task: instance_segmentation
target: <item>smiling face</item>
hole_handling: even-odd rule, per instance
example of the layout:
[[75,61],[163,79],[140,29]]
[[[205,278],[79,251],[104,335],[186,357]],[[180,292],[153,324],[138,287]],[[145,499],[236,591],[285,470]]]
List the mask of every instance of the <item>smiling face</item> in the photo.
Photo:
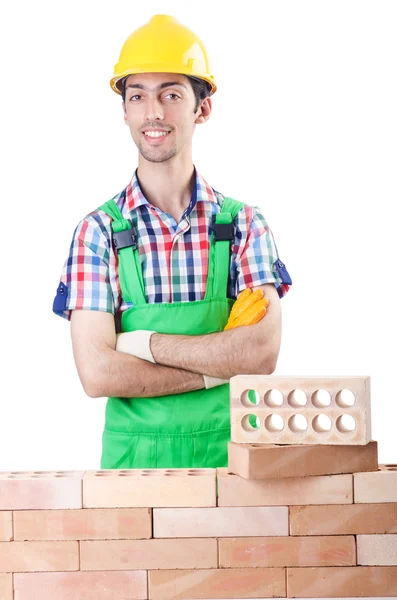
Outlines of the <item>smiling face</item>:
[[150,162],[165,162],[182,153],[191,153],[192,138],[196,124],[205,122],[209,117],[211,110],[211,99],[207,97],[201,103],[198,110],[194,112],[196,102],[194,92],[189,80],[186,76],[180,74],[160,73],[131,74],[127,79],[125,87],[125,99],[123,103],[124,117],[125,122],[129,127],[132,137],[142,157]]

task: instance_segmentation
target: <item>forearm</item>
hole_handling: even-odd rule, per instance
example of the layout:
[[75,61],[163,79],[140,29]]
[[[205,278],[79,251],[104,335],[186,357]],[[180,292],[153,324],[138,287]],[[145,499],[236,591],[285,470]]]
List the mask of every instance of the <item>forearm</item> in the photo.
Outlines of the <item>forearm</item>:
[[176,368],[181,368],[185,370],[225,379],[229,379],[238,374],[258,374],[266,372],[265,366],[266,358],[263,352],[263,346],[260,342],[260,327],[258,323],[250,326],[243,326],[225,331],[204,335],[197,336],[153,334],[150,341],[151,350],[156,363]]
[[200,374],[149,362],[128,354],[109,349],[105,352],[101,353],[97,367],[95,381],[85,392],[92,397],[154,397],[187,392],[204,388],[204,377]]

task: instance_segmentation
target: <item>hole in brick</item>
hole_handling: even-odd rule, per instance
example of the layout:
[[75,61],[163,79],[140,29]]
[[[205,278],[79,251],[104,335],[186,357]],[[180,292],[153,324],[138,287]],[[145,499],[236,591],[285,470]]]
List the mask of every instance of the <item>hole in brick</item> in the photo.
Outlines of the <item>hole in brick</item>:
[[241,425],[244,430],[248,432],[257,431],[260,427],[260,422],[259,418],[255,415],[254,414],[250,414],[244,416],[241,421]]
[[70,476],[74,474],[72,471],[58,471],[55,476],[58,477],[63,477]]
[[313,429],[318,433],[323,433],[328,432],[331,430],[332,422],[331,424],[331,420],[327,415],[321,414],[323,415],[318,415],[313,419],[312,424]]
[[289,429],[295,433],[299,433],[307,430],[308,424],[307,420],[305,416],[300,414],[296,414],[291,417],[288,422]]
[[338,430],[342,433],[350,433],[355,430],[356,424],[354,418],[350,415],[346,414],[342,414],[336,421],[336,426]]
[[105,471],[103,472],[98,472],[94,475],[97,476],[109,476],[113,474],[109,472],[105,472]]
[[319,389],[314,392],[312,396],[312,403],[315,407],[319,408],[323,408],[329,406],[331,402],[331,397],[330,393],[326,390],[322,389]]
[[385,470],[393,471],[397,471],[397,467],[389,467]]
[[276,389],[272,389],[267,391],[264,397],[265,404],[270,407],[277,407],[282,406],[284,398],[282,392]]
[[146,470],[146,472],[142,472],[142,476],[154,476],[163,475],[164,473],[164,471],[160,469],[149,469],[151,470]]
[[188,474],[207,474],[210,472],[206,469],[189,469],[188,472]]
[[343,389],[337,393],[335,399],[338,406],[344,408],[353,406],[355,403],[355,398],[354,394],[351,390],[347,389]]
[[43,471],[41,472],[33,472],[34,475],[39,475],[53,473],[49,471]]
[[265,420],[265,426],[268,431],[273,432],[279,432],[283,430],[284,426],[284,422],[281,416],[277,414],[270,414]]
[[387,464],[383,465],[384,467],[389,468],[397,468],[397,464]]
[[242,393],[241,397],[241,401],[243,405],[247,407],[252,408],[253,405],[258,405],[260,400],[260,397],[258,393],[254,390],[250,389],[251,390],[246,390]]
[[307,403],[307,397],[304,391],[299,389],[294,389],[288,396],[288,402],[290,406],[298,408],[301,407],[305,406]]

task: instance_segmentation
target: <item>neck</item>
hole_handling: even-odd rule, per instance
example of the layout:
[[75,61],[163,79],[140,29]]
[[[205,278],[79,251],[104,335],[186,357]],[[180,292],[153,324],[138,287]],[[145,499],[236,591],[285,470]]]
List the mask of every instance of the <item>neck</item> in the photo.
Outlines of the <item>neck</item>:
[[137,174],[141,190],[148,202],[173,216],[182,214],[189,204],[195,181],[195,175],[194,166],[191,160],[185,164],[178,163],[172,160],[161,163],[152,163],[144,160],[139,162]]

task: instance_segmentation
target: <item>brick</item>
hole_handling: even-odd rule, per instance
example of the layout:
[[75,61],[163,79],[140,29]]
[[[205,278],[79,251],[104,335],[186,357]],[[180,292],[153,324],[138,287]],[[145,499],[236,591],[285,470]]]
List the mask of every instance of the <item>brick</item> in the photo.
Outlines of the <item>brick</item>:
[[266,536],[270,535],[288,536],[288,507],[218,507],[214,508],[188,508],[166,509],[153,509],[153,530],[155,538],[215,537],[242,536]]
[[0,573],[0,600],[13,600],[13,590],[12,573]]
[[372,471],[378,471],[378,450],[376,440],[364,445],[287,445],[283,446],[270,444],[240,444],[233,442],[228,443],[228,472],[233,473],[248,479],[262,479],[339,474]]
[[317,567],[313,568],[287,568],[287,597],[321,598],[326,597],[331,598],[351,596],[378,598],[380,596],[391,596],[397,592],[397,567]]
[[13,532],[12,511],[0,511],[0,541],[11,541],[13,537]]
[[76,572],[36,573],[32,574],[24,573],[14,574],[15,600],[107,600],[113,599],[122,600],[147,600],[147,571],[132,571],[102,572],[96,571],[94,572]]
[[298,567],[321,566],[351,566],[356,565],[356,546],[354,536],[319,536],[315,537],[275,537],[263,538],[259,537],[219,539],[219,567],[224,568],[247,567]]
[[352,475],[339,475],[259,480],[248,480],[232,474],[227,474],[227,468],[219,468],[217,472],[218,476],[218,506],[277,506],[323,504],[345,504],[352,503],[353,497]]
[[149,571],[149,599],[154,600],[184,600],[194,598],[206,599],[231,598],[254,598],[280,596],[286,596],[285,581],[285,569],[279,568],[272,568],[266,569],[262,568],[250,569],[241,569],[195,570],[197,571],[182,570],[166,571],[168,570]]
[[132,469],[128,470],[113,470],[87,471],[83,479],[83,508],[144,507],[205,507],[216,506],[216,469],[151,469],[145,470]]
[[[254,375],[238,375],[230,378],[231,434],[231,441],[239,443],[303,444],[338,444],[347,445],[368,444],[371,437],[370,378],[353,376],[329,377],[301,377]],[[353,397],[353,406],[348,405],[348,394]],[[328,405],[323,404],[323,395],[328,395]],[[323,426],[322,420],[327,420],[327,426]],[[352,421],[352,429],[347,421]],[[276,393],[281,397],[279,403]],[[280,421],[280,427],[274,420]],[[258,420],[255,425],[255,416]]]
[[120,509],[101,509],[57,510],[18,511],[14,512],[15,532],[15,541],[20,540],[91,540],[114,539],[142,539],[152,537],[152,516],[150,508],[124,508]]
[[0,542],[0,572],[12,572],[25,571],[29,572],[38,571],[62,571],[77,570],[79,567],[79,553],[78,542],[70,541],[65,542]]
[[28,472],[0,472],[0,510],[43,509],[67,509],[82,508],[82,479],[84,471],[32,471]]
[[397,566],[397,534],[386,534],[384,535],[357,535],[357,561],[359,565],[390,565]]
[[138,540],[132,541],[128,540],[110,541],[82,541],[80,548],[81,570],[114,570],[129,569],[133,570],[148,569],[191,569],[216,568],[218,563],[217,556],[217,539],[152,539],[150,540]]
[[313,506],[290,506],[290,535],[297,536],[330,535],[343,534],[370,534],[397,533],[397,503],[381,504],[360,504]]
[[372,473],[354,473],[354,503],[372,503],[397,502],[397,466],[379,465],[379,470]]

